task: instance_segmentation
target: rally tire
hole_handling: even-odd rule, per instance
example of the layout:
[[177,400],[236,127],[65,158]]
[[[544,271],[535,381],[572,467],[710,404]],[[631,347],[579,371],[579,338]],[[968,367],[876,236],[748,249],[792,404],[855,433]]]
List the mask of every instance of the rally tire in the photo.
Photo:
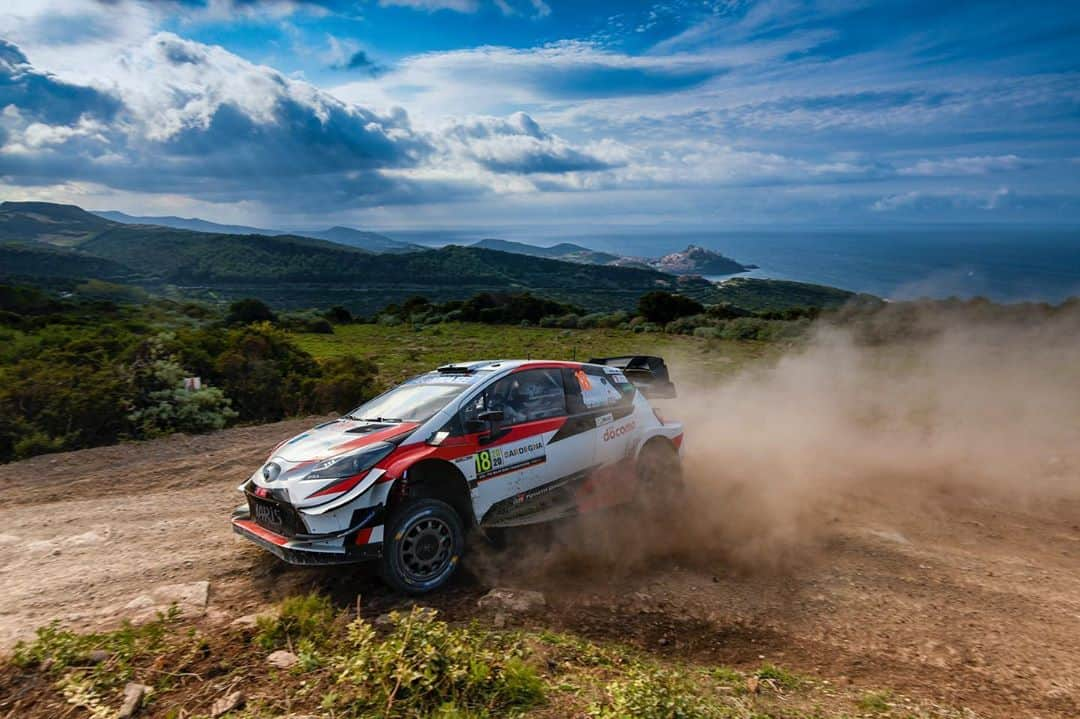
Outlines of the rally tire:
[[645,445],[638,457],[637,468],[638,484],[636,490],[636,503],[643,508],[664,511],[677,509],[684,498],[684,482],[680,458],[677,451],[670,443],[660,440],[654,440]]
[[380,566],[380,575],[389,586],[401,592],[411,594],[423,594],[439,589],[447,583],[456,571],[465,546],[465,529],[460,516],[450,505],[438,499],[421,497],[407,500],[392,510],[385,529],[385,537]]

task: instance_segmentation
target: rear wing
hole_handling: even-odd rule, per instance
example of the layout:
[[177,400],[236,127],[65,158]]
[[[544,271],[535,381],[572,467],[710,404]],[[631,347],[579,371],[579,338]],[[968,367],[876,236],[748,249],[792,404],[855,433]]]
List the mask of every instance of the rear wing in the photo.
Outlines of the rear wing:
[[675,386],[670,380],[667,366],[662,358],[654,356],[636,355],[589,359],[588,363],[613,367],[620,369],[630,382],[635,385],[644,396],[651,399],[668,399],[677,397]]

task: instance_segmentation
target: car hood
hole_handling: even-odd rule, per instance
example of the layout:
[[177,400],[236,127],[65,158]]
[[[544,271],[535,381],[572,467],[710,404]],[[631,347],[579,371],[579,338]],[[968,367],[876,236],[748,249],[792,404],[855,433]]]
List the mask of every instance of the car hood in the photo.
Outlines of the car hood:
[[343,418],[318,425],[282,443],[272,452],[272,456],[290,463],[318,461],[325,459],[378,442],[397,438],[410,433],[418,427],[417,423],[397,423],[365,422]]

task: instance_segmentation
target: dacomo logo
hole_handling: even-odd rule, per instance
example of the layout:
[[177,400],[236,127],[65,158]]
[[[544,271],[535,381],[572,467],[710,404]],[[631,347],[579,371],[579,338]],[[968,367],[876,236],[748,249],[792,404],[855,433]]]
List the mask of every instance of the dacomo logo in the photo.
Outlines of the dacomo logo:
[[636,421],[631,421],[628,423],[610,428],[606,430],[603,436],[603,441],[608,441],[621,436],[633,430],[636,425]]

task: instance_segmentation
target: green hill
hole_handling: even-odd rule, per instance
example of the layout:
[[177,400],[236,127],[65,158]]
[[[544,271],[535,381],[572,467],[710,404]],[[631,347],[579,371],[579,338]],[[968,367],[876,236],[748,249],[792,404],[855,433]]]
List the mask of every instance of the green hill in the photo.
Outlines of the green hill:
[[[141,285],[152,290],[167,285],[179,286],[179,292],[215,300],[254,296],[281,308],[322,307],[340,304],[363,314],[418,294],[435,301],[466,298],[480,291],[529,293],[599,311],[633,308],[641,294],[656,289],[677,292],[706,303],[727,302],[747,310],[776,309],[798,306],[837,307],[853,295],[848,291],[808,284],[767,280],[732,279],[717,286],[697,276],[678,276],[649,267],[602,264],[583,259],[579,253],[591,250],[567,243],[546,248],[490,239],[469,247],[453,246],[399,253],[373,253],[331,241],[291,235],[213,233],[159,226],[116,223],[70,205],[7,202],[0,206],[0,276],[19,278],[93,278]],[[714,260],[710,252],[692,247],[677,256],[683,262]],[[348,233],[368,234],[342,227]]]
[[596,251],[570,243],[561,243],[547,247],[543,247],[517,242],[490,238],[481,240],[469,246],[474,248],[495,250],[499,251],[574,262],[594,264],[607,264],[620,260],[619,256],[607,253]]
[[789,281],[745,278],[729,279],[716,285],[710,293],[707,301],[714,303],[725,302],[740,308],[753,311],[781,310],[796,307],[812,307],[837,308],[856,296],[854,292],[821,285]]
[[85,242],[80,249],[87,253],[126,265],[141,273],[169,282],[188,284],[295,282],[317,285],[391,285],[399,283],[438,286],[490,286],[512,288],[648,289],[671,285],[675,279],[658,271],[573,263],[469,247],[452,246],[406,254],[373,254],[325,241],[293,236],[223,235],[137,226],[116,226]]
[[423,246],[398,241],[378,233],[358,230],[348,227],[336,226],[325,230],[311,231],[304,231],[298,234],[307,237],[311,237],[378,253],[405,253],[426,250]]
[[0,241],[33,241],[67,247],[76,246],[97,233],[112,227],[115,223],[86,211],[76,206],[42,202],[2,202],[0,206]]
[[131,270],[119,263],[66,248],[27,242],[2,242],[0,246],[0,278],[6,279],[63,278],[92,278],[110,280],[123,280],[132,278]]
[[97,211],[93,214],[118,223],[132,225],[149,225],[201,232],[213,234],[278,236],[291,235],[320,239],[373,252],[403,253],[426,249],[421,246],[395,240],[379,233],[357,230],[353,228],[338,226],[323,230],[288,232],[259,228],[250,226],[221,224],[197,218],[187,218],[172,216],[132,216],[118,211]]

